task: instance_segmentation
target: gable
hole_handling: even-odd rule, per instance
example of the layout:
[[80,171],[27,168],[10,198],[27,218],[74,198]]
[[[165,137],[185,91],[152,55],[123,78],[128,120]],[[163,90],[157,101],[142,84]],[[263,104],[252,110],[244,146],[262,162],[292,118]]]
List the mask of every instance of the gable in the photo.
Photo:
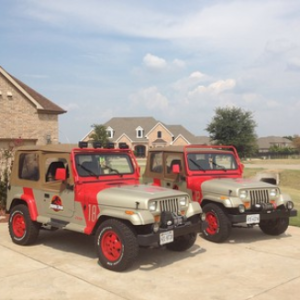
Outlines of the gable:
[[62,114],[66,112],[66,111],[33,89],[28,86],[24,83],[7,72],[0,66],[0,75],[3,79],[3,80],[7,82],[7,87],[4,86],[4,84],[0,85],[0,90],[2,97],[6,96],[10,98],[14,98],[13,89],[20,93],[24,97],[35,107],[38,113],[57,114]]
[[[103,124],[103,125],[107,127],[111,127],[113,131],[113,137],[112,141],[115,141],[119,139],[121,135],[126,134],[126,135],[130,140],[135,141],[147,141],[147,137],[145,136],[145,132],[149,131],[157,122],[154,118],[150,117],[114,117],[107,122]],[[143,137],[141,137],[137,138],[137,133],[136,129],[141,127],[144,131],[144,133]]]

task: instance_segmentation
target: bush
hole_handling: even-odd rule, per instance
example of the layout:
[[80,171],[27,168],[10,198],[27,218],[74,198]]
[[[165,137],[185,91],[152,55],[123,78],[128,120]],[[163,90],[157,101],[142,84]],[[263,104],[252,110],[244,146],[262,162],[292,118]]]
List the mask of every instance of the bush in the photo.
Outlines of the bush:
[[2,174],[2,176],[0,178],[0,209],[5,209],[6,205],[7,194],[8,180],[8,169],[6,168]]
[[4,209],[6,207],[7,191],[12,162],[13,152],[13,148],[9,149],[1,149],[0,152],[0,209]]

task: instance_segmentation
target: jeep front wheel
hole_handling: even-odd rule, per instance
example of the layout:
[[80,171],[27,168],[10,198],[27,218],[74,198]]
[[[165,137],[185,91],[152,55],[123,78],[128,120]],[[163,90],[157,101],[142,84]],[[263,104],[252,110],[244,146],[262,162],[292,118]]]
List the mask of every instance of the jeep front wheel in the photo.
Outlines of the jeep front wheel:
[[9,231],[10,235],[13,242],[20,245],[26,245],[33,244],[36,240],[38,236],[39,232],[40,225],[38,223],[31,220],[29,212],[27,206],[22,204],[14,206],[10,213],[9,222],[8,221]]
[[283,218],[279,218],[271,220],[264,220],[260,222],[259,226],[263,233],[274,236],[280,235],[286,231],[289,225],[289,218],[287,217],[281,217]]
[[122,271],[126,269],[132,265],[138,255],[139,250],[135,233],[134,234],[133,229],[120,220],[112,219],[108,219],[101,224],[98,228],[96,234],[96,248],[97,254],[99,258],[99,262],[104,268],[115,271]]
[[223,242],[229,237],[231,230],[231,224],[229,220],[225,211],[219,206],[213,203],[208,203],[210,204],[206,204],[203,208],[203,212],[206,214],[206,218],[207,226],[203,227],[202,229],[203,237],[208,240],[214,242],[219,243]]
[[189,234],[175,238],[173,242],[165,245],[168,250],[174,251],[178,251],[178,252],[187,250],[188,249],[192,247],[196,241],[197,237],[197,234],[195,233],[191,233]]

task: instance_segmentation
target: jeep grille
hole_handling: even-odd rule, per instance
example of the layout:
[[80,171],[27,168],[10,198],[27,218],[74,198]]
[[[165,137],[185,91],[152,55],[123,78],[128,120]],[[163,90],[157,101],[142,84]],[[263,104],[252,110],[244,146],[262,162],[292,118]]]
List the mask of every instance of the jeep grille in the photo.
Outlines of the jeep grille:
[[250,195],[251,204],[252,206],[259,203],[269,203],[269,191],[267,190],[264,189],[260,190],[251,190],[249,191]]
[[177,198],[170,198],[172,199],[167,199],[159,201],[160,209],[161,212],[165,211],[168,212],[173,212],[177,213],[179,211],[179,207],[178,203]]

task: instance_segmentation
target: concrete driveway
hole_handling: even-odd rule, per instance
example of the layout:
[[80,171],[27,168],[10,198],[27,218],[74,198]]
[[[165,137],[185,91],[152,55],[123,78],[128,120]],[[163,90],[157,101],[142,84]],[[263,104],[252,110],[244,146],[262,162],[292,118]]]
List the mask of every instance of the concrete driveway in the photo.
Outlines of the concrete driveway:
[[0,223],[0,252],[1,256],[0,279],[0,299],[39,299],[84,299],[127,300],[186,299],[243,300],[247,299],[264,300],[282,299],[287,300],[300,298],[300,228],[294,227],[289,227],[286,233],[279,237],[272,237],[264,235],[258,228],[252,229],[234,229],[230,240],[223,244],[215,244],[198,237],[197,242],[190,250],[182,253],[171,252],[164,249],[141,249],[139,257],[134,266],[128,271],[121,273],[117,273],[106,270],[97,264],[97,259],[94,249],[93,238],[85,235],[65,231],[47,232],[42,230],[37,245],[24,247],[13,244],[10,239],[7,228],[7,223]]

